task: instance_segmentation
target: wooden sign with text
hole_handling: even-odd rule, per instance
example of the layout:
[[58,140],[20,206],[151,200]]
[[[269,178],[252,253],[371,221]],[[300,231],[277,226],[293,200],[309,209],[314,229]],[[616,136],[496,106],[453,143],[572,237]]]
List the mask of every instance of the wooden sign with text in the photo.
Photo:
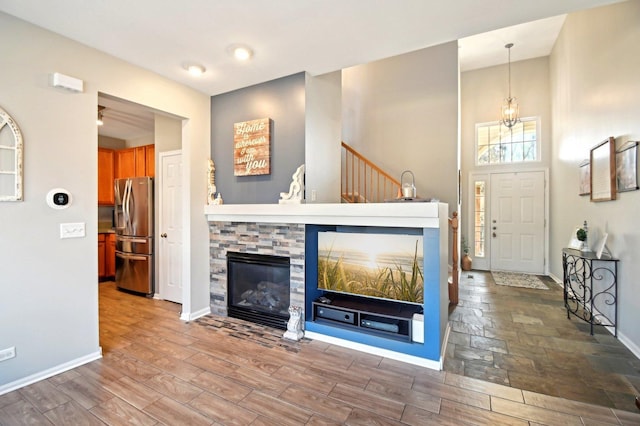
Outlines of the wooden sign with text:
[[270,126],[271,121],[268,117],[244,122],[234,123],[234,176],[240,176],[261,175],[270,174]]

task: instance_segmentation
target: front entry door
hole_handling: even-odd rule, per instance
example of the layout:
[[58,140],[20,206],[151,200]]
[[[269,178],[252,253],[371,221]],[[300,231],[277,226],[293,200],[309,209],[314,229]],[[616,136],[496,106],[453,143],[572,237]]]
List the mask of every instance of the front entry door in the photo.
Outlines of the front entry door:
[[182,230],[183,226],[182,211],[182,156],[180,151],[172,151],[160,154],[161,178],[160,209],[161,209],[159,229],[160,235],[159,243],[160,249],[159,276],[160,288],[160,298],[182,304],[183,289],[182,282]]
[[497,173],[491,175],[491,207],[490,211],[491,269],[496,270],[544,274],[544,254],[545,182],[545,173],[541,171],[531,172]]

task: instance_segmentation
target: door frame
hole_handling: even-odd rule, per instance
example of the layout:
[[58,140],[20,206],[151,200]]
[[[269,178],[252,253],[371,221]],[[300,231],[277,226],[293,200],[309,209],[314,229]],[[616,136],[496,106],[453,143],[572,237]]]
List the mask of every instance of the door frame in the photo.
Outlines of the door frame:
[[[549,178],[549,169],[545,167],[533,167],[529,168],[509,167],[499,169],[485,170],[477,168],[468,173],[468,184],[467,199],[469,207],[465,228],[467,231],[467,240],[470,248],[475,247],[475,236],[474,227],[475,207],[474,198],[475,196],[474,185],[476,181],[481,180],[485,181],[486,185],[485,190],[485,210],[486,214],[485,223],[485,235],[490,236],[490,226],[491,204],[490,200],[491,194],[491,176],[496,174],[538,172],[544,172],[544,242],[543,246],[544,266],[543,270],[545,275],[549,275],[550,271],[549,258],[549,243],[550,229],[549,218],[550,210],[549,201],[550,197]],[[476,269],[491,271],[491,238],[485,238],[485,255],[483,260],[478,261],[474,256],[473,250],[469,251],[473,261],[473,268]]]

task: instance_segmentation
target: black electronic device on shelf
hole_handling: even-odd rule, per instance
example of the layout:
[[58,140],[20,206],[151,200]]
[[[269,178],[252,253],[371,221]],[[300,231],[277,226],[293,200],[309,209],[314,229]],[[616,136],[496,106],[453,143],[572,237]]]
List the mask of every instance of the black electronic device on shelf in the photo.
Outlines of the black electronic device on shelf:
[[[412,341],[412,323],[413,315],[422,312],[422,307],[410,304],[333,294],[327,294],[313,302],[313,321],[376,335],[397,340]],[[331,303],[326,303],[327,298]]]

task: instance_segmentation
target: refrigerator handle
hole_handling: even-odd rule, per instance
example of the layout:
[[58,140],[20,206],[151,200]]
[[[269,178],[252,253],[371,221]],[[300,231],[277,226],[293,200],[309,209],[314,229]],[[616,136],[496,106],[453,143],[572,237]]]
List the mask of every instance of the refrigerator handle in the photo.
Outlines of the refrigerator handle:
[[114,180],[114,187],[115,203],[116,205],[120,203],[119,202],[121,203],[121,197],[119,189],[119,185],[117,184],[117,180]]
[[123,211],[125,222],[125,229],[128,230],[130,229],[129,205],[131,186],[131,181],[132,180],[128,179],[125,183],[124,193],[123,206]]
[[116,257],[123,258],[121,259],[136,260],[145,261],[149,259],[148,257],[142,256],[137,255],[125,254],[118,252],[116,252]]

